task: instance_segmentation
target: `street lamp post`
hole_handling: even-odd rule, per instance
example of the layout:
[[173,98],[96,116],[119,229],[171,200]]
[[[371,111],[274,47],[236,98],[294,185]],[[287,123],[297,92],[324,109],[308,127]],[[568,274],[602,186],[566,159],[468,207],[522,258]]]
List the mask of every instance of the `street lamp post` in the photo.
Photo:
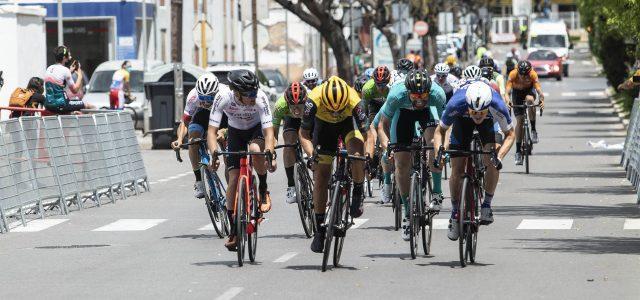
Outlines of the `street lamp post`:
[[57,12],[58,18],[57,22],[58,34],[58,45],[61,46],[64,44],[63,35],[63,15],[62,0],[58,0],[57,3]]

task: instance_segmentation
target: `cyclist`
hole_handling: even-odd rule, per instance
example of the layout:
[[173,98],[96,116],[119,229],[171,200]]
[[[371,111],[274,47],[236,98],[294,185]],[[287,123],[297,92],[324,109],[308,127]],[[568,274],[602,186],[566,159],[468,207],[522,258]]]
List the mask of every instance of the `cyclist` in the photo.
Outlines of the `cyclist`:
[[[182,119],[177,131],[177,140],[170,145],[174,149],[179,149],[183,142],[184,135],[188,133],[189,139],[202,138],[208,127],[211,106],[218,91],[228,92],[228,87],[220,83],[217,77],[210,73],[206,73],[197,80],[196,87],[189,92]],[[194,191],[195,198],[203,198],[205,191],[199,164],[201,159],[199,153],[199,145],[189,145],[189,156],[194,174],[195,178]]]
[[[536,72],[532,68],[532,64],[528,61],[524,60],[517,63],[517,69],[512,71],[509,75],[508,80],[506,85],[505,98],[506,103],[510,106],[512,103],[516,105],[522,105],[525,103],[532,105],[537,95],[539,102],[540,108],[544,109],[544,95]],[[515,161],[516,165],[522,165],[523,161],[521,150],[521,142],[523,135],[523,123],[525,110],[522,108],[514,108],[514,114],[517,120],[516,137],[516,148]],[[536,108],[532,107],[528,109],[532,132],[532,139],[533,143],[538,143],[538,135],[536,129]]]
[[[348,86],[346,82],[338,77],[332,76],[324,83],[312,90],[305,105],[305,110],[300,132],[300,141],[304,151],[308,157],[312,157],[314,183],[313,196],[315,218],[318,225],[324,223],[327,197],[333,157],[336,153],[338,144],[338,138],[342,137],[348,153],[361,156],[364,152],[364,142],[367,133],[366,114],[361,101],[354,89]],[[351,168],[354,183],[350,211],[351,216],[355,218],[360,217],[363,212],[363,204],[364,161],[351,161]],[[319,253],[323,251],[326,228],[320,225],[311,245],[311,251]]]
[[316,86],[320,84],[321,80],[319,77],[319,72],[314,68],[308,68],[303,71],[303,84],[309,91],[316,87]]
[[410,71],[415,69],[415,65],[411,60],[404,58],[400,58],[402,59],[399,59],[396,65],[396,71],[401,74],[405,75],[409,73]]
[[[390,130],[391,143],[400,147],[411,145],[415,134],[415,123],[418,122],[423,128],[434,122],[443,111],[446,99],[444,92],[440,86],[433,84],[426,70],[419,69],[411,72],[406,77],[404,85],[394,85],[387,98],[384,111],[380,117],[381,135],[381,140],[388,140]],[[407,225],[409,213],[408,201],[409,191],[409,179],[411,167],[411,158],[410,153],[397,148],[394,156],[396,181],[398,185],[400,195],[405,211],[405,218],[403,222],[402,236],[404,240],[409,240],[409,229]],[[430,200],[430,207],[434,210],[439,210],[443,199],[441,187],[441,173],[437,170],[433,175],[433,196]],[[428,144],[432,141],[434,128],[426,128],[423,135]],[[382,143],[383,153],[386,153],[387,145]],[[433,117],[433,110],[437,111]]]
[[[268,98],[264,92],[260,90],[257,76],[253,72],[246,70],[235,70],[228,73],[229,90],[218,92],[214,101],[210,116],[207,142],[209,150],[214,154],[218,148],[216,140],[218,130],[221,126],[223,114],[228,116],[228,134],[227,147],[229,152],[240,151],[246,151],[257,152],[264,151],[273,153],[272,165],[267,165],[265,158],[261,156],[252,157],[254,167],[258,176],[258,187],[260,206],[260,211],[264,213],[268,212],[272,206],[267,184],[267,170],[273,172],[276,168],[275,152],[274,151],[275,139],[272,124],[272,115],[269,107]],[[226,199],[236,199],[236,193],[241,157],[237,155],[231,155],[226,160],[226,166],[229,173],[229,180],[226,192]],[[230,251],[235,251],[236,246],[235,225],[231,222],[230,236],[225,245]],[[229,220],[233,220],[234,201],[227,201],[228,215]],[[213,158],[211,168],[216,171],[219,166],[219,160]]]
[[[434,148],[439,149],[444,142],[446,129],[452,127],[450,150],[469,150],[474,130],[478,131],[485,151],[493,150],[495,136],[493,122],[497,121],[506,135],[503,145],[498,151],[497,158],[501,161],[509,151],[514,141],[514,134],[513,123],[510,117],[508,109],[498,92],[492,90],[486,82],[477,80],[466,84],[459,89],[447,105],[434,136]],[[461,175],[465,172],[465,158],[451,154],[451,175],[449,183],[451,195],[452,211],[449,228],[448,238],[456,241],[459,235],[458,228],[458,222],[453,222],[457,217],[462,179]],[[489,156],[483,156],[483,164],[487,167],[484,179],[485,189],[484,201],[481,206],[481,215],[480,219],[483,224],[489,224],[493,222],[493,216],[491,204],[498,183],[499,173]]]
[[495,63],[493,59],[489,57],[480,60],[479,66],[481,69],[486,68],[489,73],[490,73],[487,79],[491,82],[495,83],[498,86],[500,95],[504,100],[505,94],[505,83],[504,78],[495,68]]
[[457,65],[457,59],[455,55],[448,55],[445,60],[445,64],[452,68]]
[[371,79],[363,75],[357,78],[354,84],[354,88],[360,97],[362,97],[362,93],[364,85]]
[[131,99],[130,90],[130,83],[131,63],[126,59],[122,64],[120,69],[114,72],[111,83],[109,96],[110,102],[110,109],[115,110],[120,110],[124,109],[125,99]]
[[451,74],[456,77],[457,80],[459,80],[463,77],[462,76],[463,71],[461,67],[456,65],[457,66],[451,67],[450,74]]
[[[277,142],[280,127],[284,121],[283,139],[285,144],[294,144],[298,142],[298,134],[304,109],[305,102],[307,98],[307,91],[301,83],[297,82],[293,82],[286,90],[284,94],[276,101],[273,113],[273,126],[274,136]],[[294,173],[295,155],[295,148],[283,148],[283,158],[284,166],[287,178],[287,183],[286,202],[290,204],[297,202],[296,194]]]
[[443,63],[438,63],[434,68],[435,74],[431,75],[431,81],[436,83],[442,88],[445,93],[446,97],[446,101],[450,101],[449,100],[453,94],[454,87],[457,83],[457,79],[452,75],[450,73],[450,68],[447,64]]

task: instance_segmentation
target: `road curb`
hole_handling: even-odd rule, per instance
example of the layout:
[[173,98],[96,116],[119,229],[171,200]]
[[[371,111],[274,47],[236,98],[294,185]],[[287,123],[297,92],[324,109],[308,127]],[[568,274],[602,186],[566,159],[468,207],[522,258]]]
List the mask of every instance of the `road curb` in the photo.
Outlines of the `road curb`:
[[624,125],[625,129],[628,129],[629,121],[629,113],[625,113],[623,109],[622,105],[616,102],[613,96],[615,93],[613,87],[609,87],[605,89],[605,95],[607,96],[611,103],[613,107],[615,113],[619,118],[622,124]]

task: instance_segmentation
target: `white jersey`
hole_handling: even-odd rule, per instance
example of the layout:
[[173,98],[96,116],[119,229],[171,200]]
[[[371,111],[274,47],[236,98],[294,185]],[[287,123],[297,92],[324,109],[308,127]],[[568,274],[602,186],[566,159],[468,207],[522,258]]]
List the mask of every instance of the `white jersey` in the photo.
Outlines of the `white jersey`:
[[258,90],[258,92],[255,104],[251,106],[242,105],[235,97],[234,92],[229,89],[219,91],[215,98],[213,106],[210,116],[209,125],[219,128],[222,119],[223,113],[227,115],[229,127],[241,130],[248,130],[260,124],[263,129],[272,127],[272,115],[267,96],[262,90]]
[[[458,79],[457,77],[449,73],[447,76],[446,82],[451,86],[453,87],[457,85]],[[430,76],[431,79],[433,83],[434,82],[436,81],[436,74],[434,74]]]
[[[199,108],[206,109],[210,109],[213,102],[200,101],[197,92],[194,87],[187,96],[184,112],[184,115],[191,117],[196,113]],[[219,84],[219,93],[224,93],[229,91],[229,88],[223,84]]]

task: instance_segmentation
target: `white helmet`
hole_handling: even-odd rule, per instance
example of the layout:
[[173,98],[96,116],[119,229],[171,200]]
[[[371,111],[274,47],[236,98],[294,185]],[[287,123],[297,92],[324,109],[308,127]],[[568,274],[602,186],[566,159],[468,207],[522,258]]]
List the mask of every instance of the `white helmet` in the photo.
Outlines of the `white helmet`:
[[491,102],[493,97],[492,92],[490,86],[483,82],[475,82],[469,85],[466,91],[466,101],[468,105],[472,110],[476,111],[480,111],[485,109],[489,106]]
[[387,87],[390,88],[396,83],[400,82],[404,82],[406,75],[396,70],[392,70],[391,72],[389,84],[388,82]]
[[477,79],[481,78],[481,69],[477,66],[473,65],[466,67],[463,73],[464,77],[468,79]]
[[314,68],[307,68],[309,69],[305,69],[303,73],[303,78],[305,81],[310,80],[316,80],[319,78],[319,74],[317,70]]
[[447,64],[441,63],[439,63],[435,65],[434,70],[436,74],[449,74],[450,70],[450,68]]
[[215,96],[219,89],[219,81],[217,77],[213,74],[209,73],[204,73],[206,74],[201,75],[197,81],[196,86],[196,91],[199,96],[210,96],[212,102],[213,100],[213,96]]

